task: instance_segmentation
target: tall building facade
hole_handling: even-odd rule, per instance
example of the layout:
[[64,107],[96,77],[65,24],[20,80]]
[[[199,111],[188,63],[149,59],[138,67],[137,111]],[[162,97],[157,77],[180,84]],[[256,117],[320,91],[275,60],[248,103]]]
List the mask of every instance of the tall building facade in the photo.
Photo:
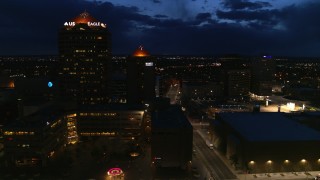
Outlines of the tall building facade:
[[248,95],[250,91],[250,82],[251,74],[249,69],[239,69],[235,70],[228,70],[227,73],[227,84],[228,90],[227,92],[229,97],[233,97],[240,96]]
[[152,114],[151,127],[151,155],[153,164],[156,168],[161,167],[174,167],[183,169],[187,168],[188,164],[192,159],[192,155],[193,129],[190,123],[186,117],[183,113],[180,106],[173,105],[169,105],[169,101],[164,107],[157,107]]
[[234,98],[235,97],[239,97],[246,96],[249,94],[250,90],[250,86],[251,72],[249,66],[249,61],[246,57],[242,57],[238,55],[229,55],[220,59],[222,66],[223,75],[224,81],[224,86],[225,96]]
[[63,109],[56,105],[50,105],[43,108],[36,113],[13,120],[10,124],[6,125],[3,129],[5,160],[8,166],[24,167],[39,166],[46,166],[49,159],[51,159],[54,153],[63,147],[67,140],[66,133],[66,126],[65,119],[63,115]]
[[272,87],[274,78],[275,70],[275,60],[271,57],[273,56],[267,56],[263,56],[258,58],[253,59],[252,62],[251,72],[252,72],[251,92],[256,95],[261,96],[271,96],[272,94]]
[[95,19],[88,12],[84,12],[75,18],[69,21],[64,23],[64,26],[59,33],[60,73],[61,94],[64,99],[69,99],[77,101],[78,104],[102,104],[109,101],[110,85],[111,63],[111,37],[108,29],[105,24]]
[[127,102],[131,104],[152,103],[155,97],[155,73],[154,62],[152,58],[147,51],[144,50],[142,46],[140,46],[127,61]]

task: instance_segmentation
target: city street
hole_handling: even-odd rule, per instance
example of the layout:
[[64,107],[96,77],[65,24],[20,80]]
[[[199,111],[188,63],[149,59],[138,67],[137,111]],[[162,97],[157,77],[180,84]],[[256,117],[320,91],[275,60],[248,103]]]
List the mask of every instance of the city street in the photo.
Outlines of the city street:
[[196,157],[196,161],[195,163],[198,167],[199,165],[200,172],[205,179],[225,179],[223,180],[232,179],[237,179],[237,177],[233,171],[229,168],[223,160],[224,160],[222,156],[214,149],[210,149],[206,143],[206,140],[209,140],[205,133],[205,129],[208,125],[209,124],[192,123],[194,129],[193,138],[193,146],[195,151],[194,156]]
[[233,173],[218,156],[216,151],[211,149],[207,146],[205,142],[197,131],[195,131],[194,134],[194,148],[197,152],[197,156],[202,163],[204,167],[202,168],[206,168],[208,172],[207,176],[208,178],[213,177],[213,179],[237,179],[235,175]]
[[320,174],[320,171],[300,172],[280,172],[265,174],[267,173],[251,174],[246,174],[240,171],[235,172],[233,168],[230,165],[226,158],[214,149],[213,150],[208,147],[204,141],[209,140],[209,136],[206,133],[206,128],[207,124],[203,123],[200,126],[200,123],[192,123],[194,130],[194,134],[193,138],[194,148],[193,163],[199,170],[202,178],[210,180],[210,178],[216,180],[225,179],[223,180],[229,179],[250,180],[259,179],[264,180],[268,179],[299,180],[313,179],[316,175]]

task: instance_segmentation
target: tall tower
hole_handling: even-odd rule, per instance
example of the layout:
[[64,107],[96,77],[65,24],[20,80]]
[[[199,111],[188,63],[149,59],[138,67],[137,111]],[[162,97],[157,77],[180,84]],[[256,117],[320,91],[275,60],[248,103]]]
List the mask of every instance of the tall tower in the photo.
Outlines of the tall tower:
[[59,35],[60,72],[61,94],[64,99],[69,99],[77,101],[78,104],[102,104],[108,102],[110,89],[111,59],[111,39],[109,31],[105,24],[95,19],[87,12],[80,13],[80,15],[73,19],[64,23],[64,27],[60,30]]
[[149,54],[148,52],[144,50],[142,46],[140,46],[127,61],[127,102],[131,104],[152,103],[155,97],[155,71],[153,58]]
[[264,55],[264,56],[257,58],[253,59],[252,62],[252,85],[251,90],[255,95],[262,96],[271,96],[272,94],[272,87],[274,78],[275,68],[275,62],[274,58],[271,57],[273,56],[268,56]]
[[239,56],[240,55],[228,55],[220,59],[222,64],[222,69],[224,76],[224,82],[225,88],[224,86],[225,95],[231,98],[241,98],[248,95],[250,91],[250,85],[251,73],[249,67],[249,61],[247,58]]

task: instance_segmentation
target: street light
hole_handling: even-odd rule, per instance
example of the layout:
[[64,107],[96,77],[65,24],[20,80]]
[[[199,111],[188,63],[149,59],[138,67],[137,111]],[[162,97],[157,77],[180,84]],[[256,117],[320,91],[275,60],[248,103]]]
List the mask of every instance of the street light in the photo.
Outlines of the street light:
[[269,173],[273,171],[272,165],[272,161],[270,160],[268,160],[266,164],[266,170],[268,174],[267,174],[269,177]]
[[270,160],[268,160],[267,163],[270,164],[273,162]]

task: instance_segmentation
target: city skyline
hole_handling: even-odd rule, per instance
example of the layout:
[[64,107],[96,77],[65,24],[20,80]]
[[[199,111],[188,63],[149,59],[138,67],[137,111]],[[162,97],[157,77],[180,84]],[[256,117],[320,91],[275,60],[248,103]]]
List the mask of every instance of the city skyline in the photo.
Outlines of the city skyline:
[[271,1],[232,0],[206,1],[199,0],[185,1],[180,0],[172,2],[155,0],[121,1],[110,0],[106,1],[85,1],[81,0],[73,1],[44,1],[38,2],[34,0],[24,2],[16,1],[3,2],[0,13],[4,20],[0,29],[2,42],[0,46],[0,55],[32,55],[57,54],[58,31],[62,28],[64,23],[82,12],[87,11],[100,21],[106,23],[112,35],[113,47],[113,55],[124,54],[131,54],[141,43],[151,54],[158,55],[213,55],[235,53],[249,55],[257,55],[263,53],[281,56],[292,56],[319,57],[320,39],[320,24],[317,20],[320,15],[320,3],[313,0],[301,1],[281,1],[277,0]]

